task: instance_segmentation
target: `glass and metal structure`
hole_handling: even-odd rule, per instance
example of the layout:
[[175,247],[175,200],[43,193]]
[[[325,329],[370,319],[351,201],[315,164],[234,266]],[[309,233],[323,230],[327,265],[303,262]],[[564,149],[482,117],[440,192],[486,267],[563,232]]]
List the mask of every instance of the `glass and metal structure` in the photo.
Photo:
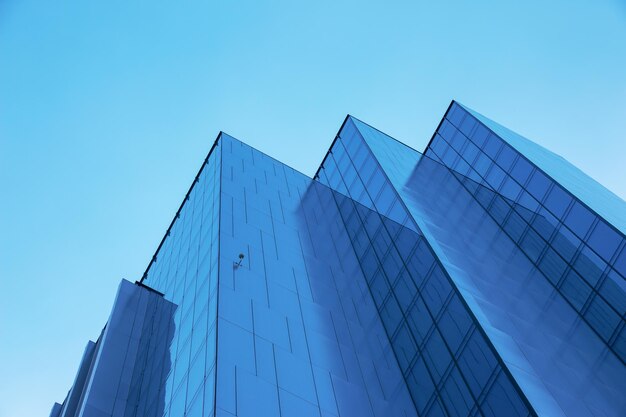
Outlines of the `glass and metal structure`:
[[65,400],[52,408],[51,417],[82,416],[231,416],[329,417],[438,416],[626,416],[626,203],[562,158],[458,103],[452,102],[423,154],[348,115],[313,179],[224,133],[219,134],[142,278],[134,284],[123,280],[110,317],[98,341],[88,343],[74,383]]

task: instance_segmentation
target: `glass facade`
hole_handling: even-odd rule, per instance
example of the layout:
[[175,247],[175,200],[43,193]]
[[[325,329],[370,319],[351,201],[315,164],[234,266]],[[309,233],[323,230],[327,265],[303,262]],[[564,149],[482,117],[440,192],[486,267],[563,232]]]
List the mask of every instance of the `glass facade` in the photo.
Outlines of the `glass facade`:
[[[218,136],[140,283],[123,283],[120,291],[149,301],[131,309],[118,298],[101,338],[88,344],[74,384],[63,403],[54,405],[50,416],[322,416],[626,416],[625,284],[626,254],[619,200],[559,157],[453,101],[423,154],[348,115],[313,180],[224,133]],[[112,331],[127,321],[126,331]]]
[[[578,198],[545,172],[553,169],[549,161],[540,167],[514,147],[521,141],[518,137],[510,141],[491,130],[492,123],[486,124],[454,102],[425,152],[455,171],[476,199],[554,286],[622,361],[626,361],[626,330],[624,330],[626,306],[626,241],[623,234],[604,219],[586,202]],[[551,155],[543,149],[544,160]],[[563,160],[558,160],[559,167],[567,163]],[[533,148],[541,149],[533,143]],[[604,207],[596,203],[595,207]]]
[[[475,322],[471,313],[456,290],[445,270],[432,250],[364,138],[368,134],[375,138],[379,133],[358,121],[348,119],[334,143],[318,174],[320,181],[334,189],[347,191],[349,197],[338,200],[346,226],[372,294],[419,414],[427,416],[447,415],[462,416],[478,414],[496,416],[502,415],[519,416],[530,415],[531,411],[512,379],[499,362],[497,354]],[[394,151],[381,146],[382,159],[388,162],[397,160]],[[403,146],[388,141],[390,147]],[[380,145],[384,144],[384,139],[375,139]],[[404,153],[413,152],[405,147]],[[395,177],[404,176],[399,171]]]
[[[217,416],[366,416],[415,415],[414,407],[377,313],[330,189],[233,138],[222,134],[222,214],[220,222],[220,268],[218,318]],[[245,255],[240,265],[238,255]]]

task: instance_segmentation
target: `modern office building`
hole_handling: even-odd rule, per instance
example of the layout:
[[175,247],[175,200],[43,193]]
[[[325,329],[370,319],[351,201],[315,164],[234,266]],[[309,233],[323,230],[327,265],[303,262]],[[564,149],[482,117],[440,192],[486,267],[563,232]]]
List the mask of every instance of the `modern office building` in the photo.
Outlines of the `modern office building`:
[[98,340],[87,344],[74,384],[63,403],[54,405],[51,416],[243,417],[574,416],[615,417],[626,416],[626,203],[562,158],[453,101],[423,154],[348,115],[316,174],[312,179],[226,134],[220,133],[144,274],[137,283],[122,281],[109,319]]

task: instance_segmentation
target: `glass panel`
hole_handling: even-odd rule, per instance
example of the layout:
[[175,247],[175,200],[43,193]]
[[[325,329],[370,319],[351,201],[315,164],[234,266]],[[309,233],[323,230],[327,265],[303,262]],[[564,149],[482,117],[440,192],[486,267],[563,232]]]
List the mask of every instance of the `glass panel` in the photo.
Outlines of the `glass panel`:
[[571,203],[572,199],[562,188],[555,184],[550,191],[545,201],[545,206],[558,218],[562,218],[562,217],[570,203]]
[[589,238],[588,243],[601,257],[607,261],[610,261],[619,245],[621,242],[620,236],[601,219],[596,225]]
[[573,205],[570,211],[565,219],[565,223],[578,237],[583,238],[585,237],[587,233],[595,218],[595,217],[587,208],[583,206],[580,202],[576,201]]

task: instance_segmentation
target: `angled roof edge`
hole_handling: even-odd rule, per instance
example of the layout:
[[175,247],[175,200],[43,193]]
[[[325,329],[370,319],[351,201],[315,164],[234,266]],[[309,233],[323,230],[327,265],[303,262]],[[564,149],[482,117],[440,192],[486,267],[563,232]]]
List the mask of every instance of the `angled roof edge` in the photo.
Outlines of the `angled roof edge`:
[[162,246],[169,235],[175,222],[180,217],[180,213],[188,199],[202,172],[222,136],[223,135],[231,136],[220,131],[214,140],[208,153],[198,171],[193,181],[168,227],[165,233],[153,255],[141,278],[137,281],[139,284],[143,284],[151,267],[155,262]]
[[356,126],[358,130],[358,124],[360,124],[387,137],[396,143],[413,151],[421,155],[424,153],[399,140],[392,136],[369,124],[365,122],[360,119],[350,115],[347,117],[351,119],[355,122],[355,126]]
[[520,153],[584,204],[594,211],[623,234],[626,234],[626,202],[604,186],[561,156],[526,138],[477,112],[457,101],[453,101],[465,110]]

